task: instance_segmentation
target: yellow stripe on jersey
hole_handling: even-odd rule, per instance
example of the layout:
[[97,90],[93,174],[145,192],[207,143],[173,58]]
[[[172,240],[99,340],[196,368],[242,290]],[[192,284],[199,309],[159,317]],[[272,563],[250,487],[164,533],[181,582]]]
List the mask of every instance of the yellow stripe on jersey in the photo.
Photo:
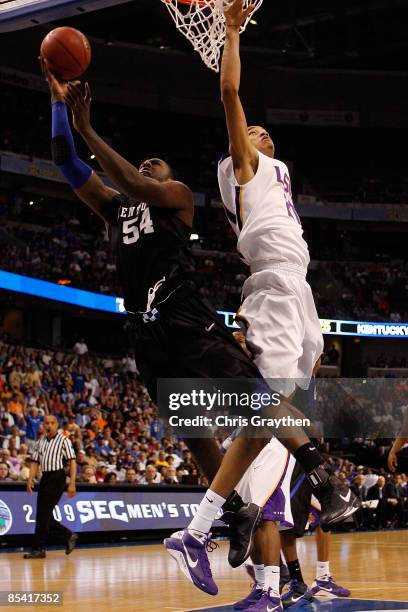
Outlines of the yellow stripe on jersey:
[[264,507],[267,502],[269,499],[274,493],[278,486],[281,482],[283,479],[284,474],[288,466],[290,455],[289,457],[289,453],[285,448],[286,452],[286,459],[284,463],[283,468],[280,475],[273,488],[270,492],[265,500],[260,507]]

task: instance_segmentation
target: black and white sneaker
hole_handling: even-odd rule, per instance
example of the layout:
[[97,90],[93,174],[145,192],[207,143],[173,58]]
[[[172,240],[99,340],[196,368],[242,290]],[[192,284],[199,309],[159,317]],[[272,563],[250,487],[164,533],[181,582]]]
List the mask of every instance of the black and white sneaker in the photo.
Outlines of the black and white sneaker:
[[322,465],[313,470],[307,477],[313,489],[314,494],[321,504],[321,510],[320,525],[323,531],[329,531],[334,524],[341,522],[356,512],[361,507],[361,503],[346,483],[341,482],[335,475],[329,475]]
[[219,519],[229,526],[232,521],[233,517],[244,504],[244,502],[239,494],[234,490],[229,496],[222,507],[223,513]]
[[229,522],[230,530],[230,547],[228,557],[229,564],[235,568],[243,564],[252,551],[255,533],[262,519],[262,508],[253,503],[245,503],[240,507],[238,511],[231,515]]

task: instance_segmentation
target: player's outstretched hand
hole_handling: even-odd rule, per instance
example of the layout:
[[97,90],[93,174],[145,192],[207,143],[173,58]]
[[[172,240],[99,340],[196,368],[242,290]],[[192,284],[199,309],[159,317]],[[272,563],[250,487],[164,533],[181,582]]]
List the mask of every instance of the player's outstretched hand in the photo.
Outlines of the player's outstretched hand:
[[243,0],[233,0],[232,4],[224,9],[224,14],[226,21],[227,26],[238,27],[244,24],[249,15],[252,13],[255,7],[251,3],[245,10],[243,7]]
[[92,99],[89,84],[86,82],[84,86],[84,90],[82,90],[81,85],[78,81],[74,82],[69,82],[67,85],[67,90],[65,95],[65,99],[72,110],[73,122],[74,128],[80,133],[84,133],[90,126],[90,107]]
[[59,101],[64,101],[67,88],[67,83],[58,80],[56,76],[50,70],[46,59],[41,56],[38,58],[41,66],[42,73],[50,88],[52,102]]

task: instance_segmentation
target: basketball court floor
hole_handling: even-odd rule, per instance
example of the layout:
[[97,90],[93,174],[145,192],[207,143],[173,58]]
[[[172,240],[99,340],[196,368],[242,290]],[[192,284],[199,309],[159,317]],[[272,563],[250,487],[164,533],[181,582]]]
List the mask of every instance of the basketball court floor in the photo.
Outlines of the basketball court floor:
[[[222,541],[214,552],[209,553],[214,576],[219,587],[219,596],[211,597],[198,590],[185,580],[174,561],[168,555],[160,544],[92,547],[78,547],[68,558],[61,549],[48,551],[46,560],[23,561],[21,552],[1,552],[0,557],[0,591],[63,591],[63,606],[34,606],[37,611],[54,609],[75,612],[128,612],[144,611],[189,612],[193,611],[232,612],[231,604],[249,593],[249,580],[243,568],[233,569],[226,563],[227,542]],[[408,531],[343,534],[333,535],[331,550],[331,570],[337,582],[352,590],[352,599],[322,599],[303,607],[303,611],[330,612],[408,609]],[[305,578],[310,584],[313,579],[316,557],[313,537],[307,537],[298,543]],[[27,606],[11,606],[10,610],[27,610]]]

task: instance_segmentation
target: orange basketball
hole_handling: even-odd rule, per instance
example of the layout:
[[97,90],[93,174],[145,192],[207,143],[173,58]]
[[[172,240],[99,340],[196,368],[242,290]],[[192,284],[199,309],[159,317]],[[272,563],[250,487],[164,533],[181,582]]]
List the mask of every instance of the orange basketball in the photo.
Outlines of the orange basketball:
[[91,58],[91,49],[90,44],[86,36],[76,29],[69,27],[59,27],[49,32],[43,40],[41,45],[40,52],[41,56],[45,58],[51,71],[58,77],[64,80],[69,80],[77,78],[82,75],[89,65]]

